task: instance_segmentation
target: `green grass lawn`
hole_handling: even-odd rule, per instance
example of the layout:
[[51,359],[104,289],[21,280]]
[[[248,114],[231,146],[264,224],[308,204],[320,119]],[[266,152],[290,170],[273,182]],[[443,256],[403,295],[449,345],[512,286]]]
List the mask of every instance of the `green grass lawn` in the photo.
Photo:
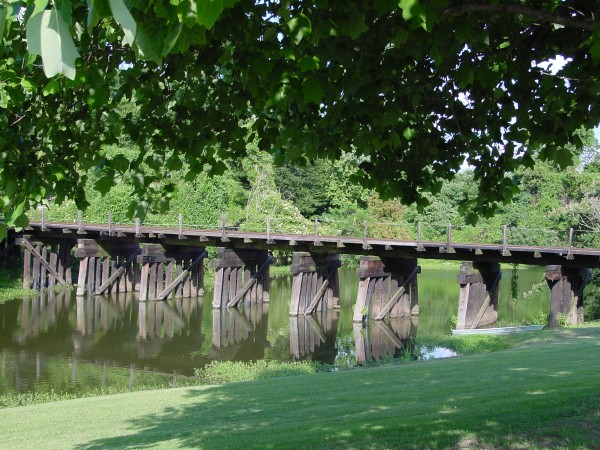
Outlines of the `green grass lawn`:
[[0,410],[0,448],[22,448],[345,448],[598,448],[600,444],[600,326],[588,327],[550,331],[532,336],[511,338],[519,347],[496,352],[451,359],[255,381],[222,385],[139,392],[73,400]]

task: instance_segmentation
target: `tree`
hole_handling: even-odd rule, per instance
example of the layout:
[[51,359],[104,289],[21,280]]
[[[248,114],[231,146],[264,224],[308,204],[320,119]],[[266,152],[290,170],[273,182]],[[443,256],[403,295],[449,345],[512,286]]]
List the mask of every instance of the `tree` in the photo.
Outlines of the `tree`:
[[[600,120],[598,104],[600,45],[597,3],[584,0],[482,0],[478,3],[455,0],[379,0],[372,2],[332,0],[158,0],[146,3],[140,0],[4,0],[0,2],[0,78],[0,127],[0,176],[5,224],[22,226],[28,221],[24,212],[54,193],[58,200],[72,198],[84,208],[85,170],[96,167],[102,174],[98,186],[105,190],[118,178],[126,176],[139,197],[166,171],[180,170],[185,160],[191,172],[201,172],[206,164],[214,175],[223,172],[226,160],[245,154],[247,142],[259,139],[261,148],[273,152],[279,161],[336,157],[351,151],[362,159],[354,178],[388,198],[398,196],[406,203],[427,204],[426,192],[439,192],[442,179],[452,179],[465,160],[473,167],[480,194],[464,204],[474,220],[476,213],[491,214],[497,205],[508,202],[517,189],[509,173],[519,167],[533,165],[532,151],[564,167],[572,162],[566,143],[581,144],[574,131],[583,126],[590,128]],[[137,158],[108,157],[104,149],[126,136],[140,149]],[[556,73],[544,67],[560,54],[566,60]]]

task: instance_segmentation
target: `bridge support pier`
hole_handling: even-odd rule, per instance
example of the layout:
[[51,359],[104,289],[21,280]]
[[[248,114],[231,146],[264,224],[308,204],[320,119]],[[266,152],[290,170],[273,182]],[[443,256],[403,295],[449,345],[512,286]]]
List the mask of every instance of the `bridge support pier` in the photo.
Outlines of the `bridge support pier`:
[[474,263],[470,261],[464,261],[461,266],[457,280],[460,285],[460,294],[456,328],[459,329],[473,329],[483,326],[495,323],[497,320],[498,298],[498,288],[501,277],[500,264],[496,263]]
[[24,254],[23,287],[37,290],[45,288],[52,288],[56,285],[72,285],[71,260],[71,249],[74,245],[74,240],[70,239],[41,239],[26,235],[21,238],[17,239],[17,245],[24,247]]
[[139,283],[139,301],[154,300],[163,300],[172,296],[176,298],[187,298],[200,296],[204,294],[203,277],[203,260],[206,255],[205,248],[201,246],[184,246],[157,244],[145,244],[137,259],[141,267]]
[[293,252],[291,269],[293,276],[290,310],[290,316],[294,316],[310,314],[316,311],[320,311],[339,308],[339,281],[338,270],[340,263],[338,254],[323,254],[303,252]]
[[583,269],[566,267],[558,265],[546,265],[545,278],[551,291],[551,303],[549,315],[549,327],[557,327],[559,323],[559,319],[564,318],[565,325],[575,325],[584,321],[584,302],[583,291],[590,277],[591,273],[589,269]]
[[382,321],[386,316],[396,317],[419,316],[419,310],[417,276],[421,269],[416,259],[385,258],[381,259],[374,256],[360,256],[360,266],[357,272],[360,279],[358,294],[354,310],[353,320],[355,323],[362,322],[366,316]]
[[125,292],[130,292],[134,290],[134,283],[133,285],[135,267],[133,263],[133,257],[139,250],[139,245],[133,242],[109,241],[99,241],[91,239],[78,239],[75,256],[80,259],[76,296],[83,296],[86,291],[90,294],[95,294]]
[[269,267],[273,257],[265,250],[217,248],[217,258],[211,262],[211,266],[215,271],[214,297],[212,306],[216,309],[236,306],[242,299],[245,304],[256,304],[269,302],[270,283],[269,276]]

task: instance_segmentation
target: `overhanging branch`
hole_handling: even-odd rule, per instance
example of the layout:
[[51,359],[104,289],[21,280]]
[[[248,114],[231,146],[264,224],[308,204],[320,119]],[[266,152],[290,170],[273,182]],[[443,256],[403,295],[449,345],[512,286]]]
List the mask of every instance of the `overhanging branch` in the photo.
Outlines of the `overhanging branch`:
[[477,12],[519,14],[532,18],[541,22],[550,23],[564,26],[565,27],[583,30],[592,30],[595,24],[594,20],[583,17],[579,18],[554,14],[550,12],[527,6],[512,4],[467,4],[469,3],[448,7],[443,13],[453,16],[460,16],[467,13]]

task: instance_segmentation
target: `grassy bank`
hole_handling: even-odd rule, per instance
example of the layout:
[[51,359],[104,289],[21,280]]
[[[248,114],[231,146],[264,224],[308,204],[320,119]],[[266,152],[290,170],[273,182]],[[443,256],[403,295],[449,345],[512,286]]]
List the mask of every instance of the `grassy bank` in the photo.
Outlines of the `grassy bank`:
[[419,363],[261,380],[223,385],[141,392],[44,404],[0,411],[2,445],[6,448],[114,448],[135,447],[186,448],[453,448],[597,448],[600,424],[600,327],[596,326],[549,331],[531,336],[510,336],[509,341],[518,347],[492,353]]
[[35,294],[35,290],[27,289],[22,288],[22,277],[21,268],[7,260],[0,262],[0,304],[19,298],[31,296]]

